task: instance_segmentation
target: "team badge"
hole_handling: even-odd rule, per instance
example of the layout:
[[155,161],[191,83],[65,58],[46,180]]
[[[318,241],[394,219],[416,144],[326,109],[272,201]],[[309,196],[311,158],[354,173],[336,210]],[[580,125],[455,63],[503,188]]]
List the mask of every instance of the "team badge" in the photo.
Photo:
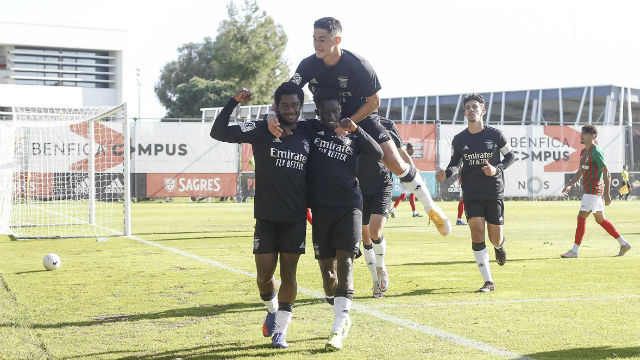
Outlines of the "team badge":
[[301,75],[299,73],[295,73],[291,79],[290,81],[296,83],[294,84],[300,85],[302,78],[301,80]]
[[347,88],[349,79],[347,77],[343,76],[337,76],[338,84],[341,88]]
[[280,138],[276,137],[274,137],[273,142],[274,143],[282,143],[282,140]]
[[255,126],[255,122],[244,122],[239,124],[240,128],[242,132],[248,132],[254,130],[256,125]]
[[164,186],[165,190],[169,192],[173,192],[175,190],[177,183],[176,179],[174,178],[165,178],[164,181]]
[[489,140],[485,140],[485,144],[488,150],[492,150],[495,146],[495,144],[493,140],[487,139]]

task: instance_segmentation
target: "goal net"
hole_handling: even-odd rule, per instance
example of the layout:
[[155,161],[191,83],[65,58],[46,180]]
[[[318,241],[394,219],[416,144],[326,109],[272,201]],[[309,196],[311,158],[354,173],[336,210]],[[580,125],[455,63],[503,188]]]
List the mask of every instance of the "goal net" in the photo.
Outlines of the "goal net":
[[125,104],[119,106],[70,108],[14,107],[8,119],[0,120],[0,232],[22,238],[85,237],[129,235],[130,229],[129,156],[129,128]]

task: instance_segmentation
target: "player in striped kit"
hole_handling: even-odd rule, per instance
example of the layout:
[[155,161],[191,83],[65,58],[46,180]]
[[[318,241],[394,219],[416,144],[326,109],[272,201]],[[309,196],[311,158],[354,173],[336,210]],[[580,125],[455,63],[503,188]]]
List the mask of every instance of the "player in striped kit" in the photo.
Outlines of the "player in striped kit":
[[623,256],[632,246],[625,240],[610,221],[605,218],[604,211],[604,205],[608,206],[611,202],[610,189],[611,177],[604,160],[604,155],[600,147],[593,143],[597,136],[597,128],[593,125],[589,124],[582,127],[581,132],[581,142],[586,147],[581,151],[580,160],[580,165],[576,173],[562,192],[567,195],[573,185],[583,178],[583,198],[579,213],[578,213],[574,244],[572,249],[561,255],[562,258],[577,258],[580,245],[584,235],[586,226],[586,220],[590,213],[593,213],[596,221],[601,226],[614,238],[618,241],[620,246],[618,256]]

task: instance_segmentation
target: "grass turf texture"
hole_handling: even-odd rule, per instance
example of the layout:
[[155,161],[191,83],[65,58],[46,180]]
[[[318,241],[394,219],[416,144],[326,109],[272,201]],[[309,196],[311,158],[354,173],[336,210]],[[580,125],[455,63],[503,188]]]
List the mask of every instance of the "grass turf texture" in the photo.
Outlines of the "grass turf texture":
[[[334,316],[325,302],[308,294],[322,294],[321,281],[308,230],[307,253],[300,258],[297,285],[311,292],[299,293],[288,335],[289,350],[274,350],[260,332],[265,312],[252,276],[215,266],[221,264],[249,273],[255,273],[252,251],[252,204],[171,202],[133,204],[134,237],[207,259],[208,263],[132,239],[111,237],[106,243],[90,239],[68,239],[13,241],[0,237],[0,359],[247,359],[259,356],[281,359],[296,359],[308,356],[321,359],[337,356],[323,350]],[[384,299],[371,299],[371,278],[362,258],[355,261],[356,304],[364,309],[351,311],[354,325],[339,357],[346,359],[502,359],[495,351],[483,352],[471,341],[536,359],[640,359],[640,328],[637,317],[640,312],[640,232],[637,221],[640,203],[633,201],[616,201],[606,209],[607,216],[634,247],[623,258],[617,258],[618,244],[590,217],[579,259],[562,259],[558,256],[572,246],[579,203],[575,201],[540,202],[506,201],[507,265],[498,267],[490,246],[491,266],[497,291],[485,295],[471,292],[483,284],[471,251],[469,231],[466,226],[455,226],[450,237],[442,238],[432,225],[427,228],[425,218],[413,218],[405,203],[397,209],[396,218],[388,221],[385,235],[388,240],[387,266],[392,284]],[[419,326],[434,328],[469,339],[465,346],[415,329]],[[61,256],[62,268],[51,273],[42,267],[42,257],[51,251]],[[452,219],[456,213],[457,202],[440,203]]]

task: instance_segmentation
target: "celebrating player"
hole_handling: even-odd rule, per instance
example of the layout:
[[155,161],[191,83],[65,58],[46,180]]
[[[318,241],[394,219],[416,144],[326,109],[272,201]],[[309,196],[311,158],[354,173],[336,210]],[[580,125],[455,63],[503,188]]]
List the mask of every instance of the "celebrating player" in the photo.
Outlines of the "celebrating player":
[[[268,313],[263,325],[263,335],[267,337],[272,335],[272,345],[277,348],[288,348],[286,340],[287,329],[292,317],[292,310],[297,291],[296,270],[300,254],[305,252],[306,223],[305,218],[307,199],[307,161],[310,149],[309,136],[314,132],[305,130],[306,122],[297,123],[304,98],[303,90],[290,82],[285,82],[277,88],[274,95],[276,107],[275,111],[283,126],[291,131],[292,135],[282,139],[275,138],[268,130],[266,122],[262,121],[242,123],[238,125],[228,126],[231,113],[239,103],[251,100],[251,93],[244,88],[230,99],[216,119],[211,130],[211,137],[220,141],[236,143],[251,143],[255,160],[255,170],[256,184],[254,208],[254,216],[256,220],[253,247],[257,272],[257,283],[260,295],[267,308]],[[281,285],[276,299],[274,272],[278,261],[278,254],[280,258]]]
[[[327,302],[333,305],[334,311],[333,326],[326,347],[329,351],[342,349],[342,341],[348,334],[351,324],[349,313],[354,292],[353,277],[353,260],[359,246],[362,223],[362,197],[356,176],[356,163],[358,154],[363,153],[380,161],[383,152],[377,143],[360,127],[348,119],[341,119],[341,108],[337,91],[333,88],[316,90],[314,99],[323,128],[316,132],[312,145],[309,173],[309,201],[313,214],[312,236],[315,255],[319,262]],[[347,136],[339,136],[334,131],[338,126],[350,132]]]
[[[489,265],[489,257],[485,243],[485,222],[490,241],[494,246],[496,258],[499,265],[504,265],[506,261],[506,253],[504,246],[503,226],[504,222],[504,204],[503,200],[504,184],[504,177],[503,172],[514,160],[514,156],[510,146],[500,130],[483,124],[483,117],[486,113],[484,98],[478,94],[468,94],[463,101],[465,115],[468,121],[468,128],[457,134],[452,141],[452,156],[446,171],[439,169],[436,175],[437,181],[441,182],[458,171],[461,159],[464,164],[461,171],[462,186],[463,196],[467,219],[471,232],[473,253],[478,267],[486,283],[476,292],[488,292],[493,291],[495,287]],[[501,162],[500,153],[504,157]]]
[[[378,92],[381,88],[376,74],[369,62],[356,54],[340,48],[342,29],[340,22],[332,17],[326,17],[315,21],[313,39],[315,54],[302,60],[291,80],[302,87],[308,83],[308,87],[314,97],[319,88],[333,88],[339,91],[339,97],[342,109],[341,117],[352,121],[360,126],[379,143],[384,153],[383,162],[420,200],[431,221],[433,221],[441,235],[447,236],[451,229],[451,224],[445,213],[434,203],[426,186],[417,169],[403,160],[384,128],[380,125],[377,110],[380,104]],[[270,129],[275,136],[283,135],[283,129],[279,128],[275,117],[271,116],[268,119]]]
[[[573,248],[560,256],[563,258],[577,258],[580,245],[585,232],[587,218],[593,211],[595,221],[605,229],[611,236],[617,240],[620,246],[618,256],[623,256],[632,246],[625,240],[610,221],[605,219],[604,210],[604,206],[608,206],[611,202],[610,189],[611,177],[604,160],[604,155],[600,147],[593,142],[597,136],[597,128],[593,125],[589,124],[582,127],[581,132],[581,143],[586,147],[581,151],[580,158],[580,165],[576,173],[567,185],[562,192],[567,195],[573,185],[583,178],[583,194],[582,203],[578,215]],[[604,196],[604,205],[603,204],[602,196]]]
[[[359,159],[358,176],[363,197],[362,233],[365,261],[371,273],[373,282],[373,298],[381,298],[389,285],[389,280],[385,263],[386,247],[386,242],[383,232],[386,221],[389,215],[389,206],[391,199],[393,180],[391,173],[378,159],[363,154]],[[401,155],[407,162],[412,164],[412,161],[403,148],[398,130],[393,121],[381,118],[380,123],[385,128]]]

